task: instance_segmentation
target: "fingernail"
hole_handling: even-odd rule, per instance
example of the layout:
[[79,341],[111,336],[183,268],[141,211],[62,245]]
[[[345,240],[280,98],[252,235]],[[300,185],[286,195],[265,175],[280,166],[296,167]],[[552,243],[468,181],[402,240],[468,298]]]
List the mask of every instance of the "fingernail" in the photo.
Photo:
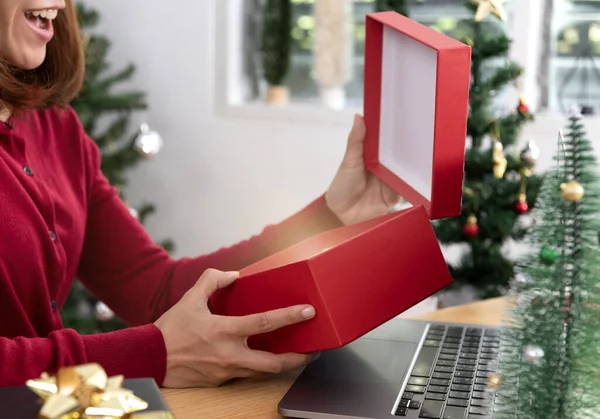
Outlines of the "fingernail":
[[308,307],[304,309],[301,311],[303,318],[308,319],[309,319],[315,316],[316,312],[314,308],[312,307]]

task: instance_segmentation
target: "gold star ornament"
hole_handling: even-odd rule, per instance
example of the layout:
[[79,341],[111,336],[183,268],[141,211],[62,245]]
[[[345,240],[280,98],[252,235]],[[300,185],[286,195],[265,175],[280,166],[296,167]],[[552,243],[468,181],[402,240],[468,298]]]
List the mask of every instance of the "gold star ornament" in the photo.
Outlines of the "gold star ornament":
[[506,0],[472,0],[474,4],[478,5],[478,9],[475,15],[475,21],[480,22],[484,19],[490,14],[492,14],[502,21],[506,21],[506,13],[503,6]]

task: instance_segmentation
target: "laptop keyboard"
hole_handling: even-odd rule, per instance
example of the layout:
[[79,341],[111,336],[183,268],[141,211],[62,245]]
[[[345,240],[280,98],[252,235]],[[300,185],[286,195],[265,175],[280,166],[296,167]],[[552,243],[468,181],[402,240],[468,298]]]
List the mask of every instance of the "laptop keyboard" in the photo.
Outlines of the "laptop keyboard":
[[434,419],[489,419],[496,403],[494,392],[488,391],[488,377],[498,370],[501,339],[501,330],[493,329],[431,325],[398,406],[395,415]]

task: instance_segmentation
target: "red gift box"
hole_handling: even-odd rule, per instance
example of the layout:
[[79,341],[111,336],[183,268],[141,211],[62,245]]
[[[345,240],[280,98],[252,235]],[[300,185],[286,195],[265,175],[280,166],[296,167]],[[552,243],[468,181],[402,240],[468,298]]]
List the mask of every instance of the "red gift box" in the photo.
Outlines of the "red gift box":
[[251,337],[248,342],[250,347],[277,353],[291,352],[308,353],[337,348],[346,345],[451,284],[452,280],[430,220],[460,215],[466,136],[471,48],[394,12],[367,14],[366,24],[364,114],[367,130],[364,149],[365,164],[368,169],[411,203],[412,207],[357,224],[334,229],[317,235],[241,270],[240,277],[232,286],[216,292],[210,300],[214,314],[237,316],[263,312],[298,304],[313,304],[317,313],[315,318],[306,322]]

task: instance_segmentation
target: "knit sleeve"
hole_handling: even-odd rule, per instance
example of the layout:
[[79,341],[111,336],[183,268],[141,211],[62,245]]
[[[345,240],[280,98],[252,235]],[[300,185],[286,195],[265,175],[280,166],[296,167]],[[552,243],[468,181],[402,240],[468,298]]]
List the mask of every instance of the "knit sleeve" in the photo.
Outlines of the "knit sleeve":
[[82,336],[72,329],[66,329],[54,331],[46,337],[32,338],[19,337],[12,339],[0,337],[0,387],[11,386],[23,386],[28,379],[39,376],[44,372],[55,374],[61,366],[77,365],[92,362],[99,363],[106,371],[109,376],[123,374],[127,378],[147,377],[155,379],[159,386],[164,381],[166,350],[161,332],[153,325],[145,325],[107,333]]

